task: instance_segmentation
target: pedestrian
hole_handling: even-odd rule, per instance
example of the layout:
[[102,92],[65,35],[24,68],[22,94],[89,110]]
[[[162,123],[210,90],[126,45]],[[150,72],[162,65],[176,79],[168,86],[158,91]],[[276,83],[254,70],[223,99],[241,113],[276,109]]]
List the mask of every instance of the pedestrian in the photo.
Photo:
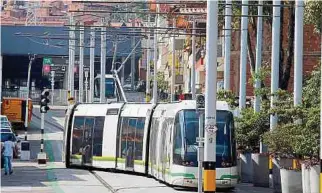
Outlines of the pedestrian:
[[13,153],[15,152],[16,154],[15,143],[13,141],[13,136],[11,135],[9,135],[7,140],[4,143],[4,152],[3,152],[5,167],[5,174],[6,176],[9,172],[10,176],[13,173],[12,166]]

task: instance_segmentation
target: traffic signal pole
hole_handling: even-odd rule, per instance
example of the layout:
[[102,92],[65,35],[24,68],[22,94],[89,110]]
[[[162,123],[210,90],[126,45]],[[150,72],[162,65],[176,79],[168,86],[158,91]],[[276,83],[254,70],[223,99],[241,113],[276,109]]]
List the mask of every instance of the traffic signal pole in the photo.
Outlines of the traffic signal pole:
[[203,164],[204,170],[203,176],[204,184],[204,193],[212,193],[216,192],[216,134],[217,130],[216,121],[216,115],[217,75],[217,53],[218,31],[218,1],[207,0],[207,17],[206,40],[207,38],[206,47],[206,80],[205,87],[206,85],[205,100],[205,139],[204,137],[205,146],[204,151],[205,151]]
[[47,158],[46,154],[44,151],[44,126],[45,112],[46,114],[49,109],[48,105],[50,101],[48,98],[49,94],[49,90],[46,89],[42,92],[41,97],[40,105],[41,121],[41,146],[40,151],[37,156],[38,162],[38,164],[46,164]]

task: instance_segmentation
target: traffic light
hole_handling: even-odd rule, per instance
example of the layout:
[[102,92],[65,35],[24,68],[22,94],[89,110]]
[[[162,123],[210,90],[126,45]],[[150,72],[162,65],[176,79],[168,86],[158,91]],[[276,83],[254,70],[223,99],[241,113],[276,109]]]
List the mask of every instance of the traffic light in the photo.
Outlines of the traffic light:
[[50,108],[49,109],[48,104],[50,101],[48,98],[49,94],[49,90],[47,89],[43,91],[41,95],[40,108],[40,113],[47,113],[47,112]]

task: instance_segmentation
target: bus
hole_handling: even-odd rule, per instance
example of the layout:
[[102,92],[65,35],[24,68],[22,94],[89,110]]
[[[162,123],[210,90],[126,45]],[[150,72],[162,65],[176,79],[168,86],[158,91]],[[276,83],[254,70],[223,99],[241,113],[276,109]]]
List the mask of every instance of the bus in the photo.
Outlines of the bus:
[[[117,93],[117,89],[115,77],[111,74],[106,74],[105,77],[105,94],[106,102],[114,102],[118,101]],[[94,82],[94,102],[100,102],[100,83],[101,75],[99,74],[95,77]]]

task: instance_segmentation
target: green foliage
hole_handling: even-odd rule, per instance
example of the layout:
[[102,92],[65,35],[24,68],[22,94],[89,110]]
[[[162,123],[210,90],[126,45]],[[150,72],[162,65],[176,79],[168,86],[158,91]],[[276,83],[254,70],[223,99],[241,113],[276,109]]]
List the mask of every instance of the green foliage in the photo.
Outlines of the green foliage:
[[288,157],[296,157],[310,160],[306,163],[314,162],[319,155],[319,146],[320,110],[319,106],[320,102],[320,68],[316,68],[305,80],[303,90],[303,105],[294,107],[293,102],[293,96],[285,91],[278,93],[279,100],[277,101],[276,106],[270,113],[277,113],[279,119],[277,128],[270,132],[264,133],[264,143],[268,144],[270,151],[277,156]]
[[[158,72],[157,75],[157,85],[159,92],[160,90],[163,91],[167,91],[169,87],[168,83],[169,82],[165,81],[164,72]],[[151,77],[151,88],[153,88],[153,77]]]
[[312,24],[315,26],[315,30],[320,33],[321,33],[321,25],[322,21],[321,17],[322,9],[322,1],[312,0],[307,0],[305,3],[304,20],[306,24]]
[[254,152],[259,146],[259,142],[262,136],[269,128],[269,116],[268,111],[263,110],[259,112],[254,112],[253,108],[246,108],[241,111],[241,117],[236,119],[238,125],[236,129],[236,139],[238,143],[240,149],[244,151],[249,151]]
[[228,90],[219,90],[217,93],[217,100],[220,100],[225,101],[229,104],[231,108],[234,108],[238,106],[236,103],[235,95],[232,91]]

